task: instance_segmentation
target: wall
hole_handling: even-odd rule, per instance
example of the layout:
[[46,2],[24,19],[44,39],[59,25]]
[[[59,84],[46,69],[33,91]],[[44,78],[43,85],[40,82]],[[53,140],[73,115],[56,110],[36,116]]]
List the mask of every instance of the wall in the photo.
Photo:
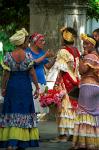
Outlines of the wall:
[[86,33],[90,35],[92,34],[92,30],[93,31],[97,28],[99,28],[99,20],[97,21],[94,19],[90,19],[87,21],[86,28]]
[[[68,26],[73,27],[78,31],[78,36],[79,34],[85,32],[86,16],[86,4],[84,5],[82,5],[82,1],[80,0],[66,0],[68,1],[59,0],[58,2],[55,0],[54,1],[50,0],[42,0],[44,1],[36,0],[30,0],[30,31],[31,35],[33,32],[39,32],[43,34],[45,34],[46,40],[47,42],[45,50],[46,49],[53,49],[56,53],[58,49],[59,49],[61,45],[61,41],[60,28],[64,26]],[[80,45],[79,35],[77,41],[76,39],[76,44],[79,49],[82,50],[82,49]],[[43,2],[47,1],[46,2],[46,3]]]

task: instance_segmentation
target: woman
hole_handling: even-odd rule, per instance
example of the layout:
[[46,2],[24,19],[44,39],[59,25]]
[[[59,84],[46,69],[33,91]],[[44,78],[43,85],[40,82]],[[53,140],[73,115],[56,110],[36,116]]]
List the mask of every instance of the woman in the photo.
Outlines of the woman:
[[73,145],[74,148],[72,149],[79,149],[94,150],[98,150],[99,148],[99,56],[95,50],[95,47],[96,41],[90,37],[84,34],[82,34],[81,37],[83,41],[84,54],[82,57],[81,56],[79,69],[81,76],[80,91],[78,103],[78,107],[77,116],[75,122],[74,130]]
[[[51,61],[51,63],[48,59],[48,57],[52,57],[53,55],[53,53],[52,52],[48,50],[46,53],[43,49],[45,45],[45,39],[43,35],[38,33],[34,33],[30,38],[30,48],[27,48],[26,51],[27,52],[31,53],[34,61],[35,62],[34,66],[36,73],[40,89],[40,93],[43,93],[45,89],[46,84],[45,73],[45,69],[43,68],[47,68],[47,69],[51,68],[54,63],[54,61]],[[44,109],[40,106],[39,99],[35,100],[34,100],[36,112],[39,113],[46,113],[49,111],[46,109]],[[33,83],[33,87],[34,89],[34,85]]]
[[60,89],[60,83],[63,91],[65,87],[65,89],[66,95],[63,97],[60,109],[57,110],[57,117],[58,133],[58,137],[56,140],[52,140],[52,142],[66,142],[68,137],[68,135],[73,135],[74,121],[75,115],[75,111],[77,104],[76,100],[72,99],[74,98],[69,97],[69,93],[74,89],[74,87],[78,86],[79,82],[79,74],[78,69],[80,53],[76,47],[74,47],[74,42],[76,34],[77,34],[75,30],[69,27],[65,28],[67,27],[61,29],[62,37],[62,48],[58,51],[56,61],[54,65],[49,72],[49,74],[47,78],[48,81],[52,81],[52,83],[50,82],[52,84],[49,84],[49,88],[53,88],[52,85],[53,85],[55,89],[56,85],[58,89],[58,86]]
[[22,29],[16,32],[10,39],[11,42],[16,45],[16,49],[12,52],[5,55],[3,64],[4,72],[2,82],[2,94],[4,97],[4,101],[2,113],[0,113],[0,148],[7,148],[7,150],[12,150],[17,147],[17,150],[22,150],[25,148],[30,147],[34,147],[38,146],[38,142],[39,136],[38,130],[36,126],[36,118],[34,106],[33,102],[32,89],[30,78],[30,74],[33,79],[34,83],[36,87],[35,96],[38,96],[39,88],[37,81],[36,75],[33,66],[33,59],[30,53],[26,53],[24,50],[27,46],[27,42],[26,38],[28,35],[27,31],[23,28]]
[[93,36],[96,41],[96,46],[95,47],[98,53],[99,53],[99,28],[98,28],[93,31]]

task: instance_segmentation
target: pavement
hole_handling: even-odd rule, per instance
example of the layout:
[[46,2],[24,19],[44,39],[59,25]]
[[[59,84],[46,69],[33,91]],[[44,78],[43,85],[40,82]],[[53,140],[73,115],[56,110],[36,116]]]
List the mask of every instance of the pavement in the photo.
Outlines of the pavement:
[[38,125],[39,130],[40,134],[40,143],[39,141],[40,146],[37,148],[29,148],[25,150],[34,150],[32,149],[37,150],[68,150],[72,147],[72,143],[69,141],[65,143],[61,142],[62,143],[54,143],[50,142],[50,140],[55,138],[56,136],[57,138],[57,129],[56,122],[54,121],[40,121]]

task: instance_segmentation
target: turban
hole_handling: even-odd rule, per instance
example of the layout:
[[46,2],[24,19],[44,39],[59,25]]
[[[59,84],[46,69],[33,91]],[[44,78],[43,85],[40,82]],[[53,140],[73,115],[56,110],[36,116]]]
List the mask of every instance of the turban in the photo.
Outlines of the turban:
[[16,33],[9,38],[10,42],[18,46],[23,44],[25,41],[25,37],[28,36],[28,33],[25,28],[21,28],[23,29],[16,31]]
[[34,43],[35,43],[42,38],[44,39],[44,36],[43,35],[38,33],[33,33],[35,34],[31,35],[30,40]]
[[95,47],[96,43],[96,42],[93,38],[89,37],[85,34],[81,34],[81,38],[83,41],[87,41],[94,45]]
[[62,33],[63,39],[69,42],[74,42],[74,35],[70,32],[68,31],[66,27],[61,28],[60,30]]

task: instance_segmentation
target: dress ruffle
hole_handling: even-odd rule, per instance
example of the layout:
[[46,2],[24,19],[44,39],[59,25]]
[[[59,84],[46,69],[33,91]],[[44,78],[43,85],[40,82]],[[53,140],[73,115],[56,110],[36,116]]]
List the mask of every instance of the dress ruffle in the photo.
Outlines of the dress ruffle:
[[62,103],[62,107],[61,107],[59,111],[58,109],[59,112],[57,118],[58,116],[58,126],[60,135],[66,135],[64,134],[69,135],[73,135],[74,122],[75,116],[75,112],[72,107],[68,96],[67,96],[63,98]]
[[39,134],[38,129],[36,128],[27,129],[23,128],[13,127],[10,127],[6,128],[0,128],[0,146],[1,148],[5,148],[9,146],[15,147],[19,146],[17,147],[24,147],[22,148],[30,147],[34,147],[38,146]]
[[25,128],[29,128],[36,127],[37,120],[36,115],[37,114],[22,114],[16,113],[18,114],[4,114],[6,115],[0,114],[1,119],[0,117],[0,126],[3,127],[16,127]]
[[88,148],[92,150],[98,150],[99,148],[99,116],[94,116],[87,114],[79,114],[75,119],[74,133],[73,142],[73,146],[77,148]]

